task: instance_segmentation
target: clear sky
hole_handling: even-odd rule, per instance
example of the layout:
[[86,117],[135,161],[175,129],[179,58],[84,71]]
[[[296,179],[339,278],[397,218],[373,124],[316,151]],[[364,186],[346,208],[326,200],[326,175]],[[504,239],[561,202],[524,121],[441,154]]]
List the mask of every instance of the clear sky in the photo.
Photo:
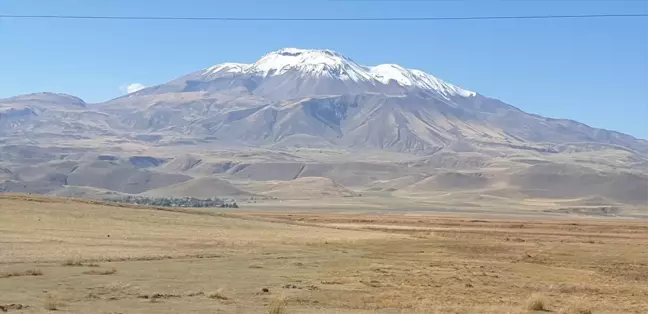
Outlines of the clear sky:
[[[555,20],[426,21],[374,22],[152,21],[30,20],[0,19],[0,97],[40,91],[64,92],[78,96],[89,102],[100,102],[123,94],[126,86],[133,83],[154,85],[217,63],[228,62],[253,62],[268,52],[285,47],[333,49],[363,64],[397,63],[409,68],[421,69],[442,79],[488,96],[495,97],[529,112],[557,118],[570,118],[593,126],[621,131],[642,138],[648,138],[648,18],[626,18]],[[440,0],[416,1],[352,0],[342,1],[294,0],[238,1],[228,0],[0,0],[0,11],[4,14],[131,15],[253,17],[391,17],[576,14],[648,13],[648,1],[556,1],[490,1],[486,0],[444,1]]]

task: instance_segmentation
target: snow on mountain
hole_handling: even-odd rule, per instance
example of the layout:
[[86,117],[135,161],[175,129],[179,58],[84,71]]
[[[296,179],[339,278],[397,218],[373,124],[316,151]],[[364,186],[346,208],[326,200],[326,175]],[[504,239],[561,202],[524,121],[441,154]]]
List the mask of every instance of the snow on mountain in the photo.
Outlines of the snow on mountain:
[[330,50],[308,50],[293,48],[285,48],[278,51],[272,52],[266,55],[249,67],[247,71],[253,73],[260,74],[265,77],[272,75],[280,75],[292,70],[298,71],[308,75],[317,76],[322,76],[337,77],[343,80],[362,81],[370,81],[372,78],[370,74],[366,72],[364,68],[342,55]]
[[415,85],[411,73],[406,69],[398,65],[394,64],[383,64],[373,67],[369,67],[368,69],[375,79],[378,80],[384,84],[388,84],[392,79],[398,83],[403,86],[410,86]]
[[453,96],[472,97],[476,94],[444,81],[422,71],[418,70],[407,69],[395,64],[384,64],[372,67],[359,65],[351,59],[331,50],[315,50],[292,48],[285,48],[267,54],[253,64],[229,63],[220,64],[207,68],[202,74],[208,77],[227,75],[253,75],[265,78],[283,75],[293,71],[309,77],[336,79],[358,83],[367,83],[373,86],[380,85],[387,85],[393,82],[405,88],[418,88],[428,91],[435,92],[445,97]]
[[375,79],[387,85],[392,80],[405,87],[415,86],[426,90],[430,90],[438,92],[445,96],[451,96],[474,97],[476,93],[462,89],[454,85],[450,84],[420,70],[415,70],[407,69],[395,64],[384,64],[368,68],[368,69]]
[[440,92],[446,96],[450,95],[454,96],[456,95],[464,97],[475,97],[477,93],[463,89],[455,85],[448,83],[433,76],[422,71],[418,70],[409,70],[415,82],[419,87]]
[[215,65],[206,69],[203,74],[208,75],[227,73],[243,73],[249,66],[248,64],[238,63],[224,63]]

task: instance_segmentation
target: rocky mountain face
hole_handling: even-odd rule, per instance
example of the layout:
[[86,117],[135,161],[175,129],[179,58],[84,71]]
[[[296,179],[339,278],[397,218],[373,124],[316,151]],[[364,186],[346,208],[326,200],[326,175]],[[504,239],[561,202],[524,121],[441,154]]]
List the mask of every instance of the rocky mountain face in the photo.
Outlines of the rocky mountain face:
[[[28,190],[31,185],[38,192],[49,193],[67,186],[81,186],[133,194],[177,185],[183,188],[200,185],[188,181],[204,176],[217,176],[221,179],[262,181],[267,180],[283,181],[306,177],[322,177],[335,181],[326,186],[342,185],[359,190],[416,194],[431,190],[453,190],[455,186],[469,190],[491,190],[495,196],[515,189],[517,197],[575,198],[610,194],[604,189],[611,184],[634,184],[634,188],[608,196],[616,201],[640,204],[648,166],[648,141],[613,131],[594,128],[572,120],[554,119],[527,113],[506,103],[454,85],[419,70],[406,69],[394,64],[364,66],[334,51],[287,48],[267,54],[253,64],[223,63],[102,103],[89,105],[74,96],[49,93],[25,95],[0,100],[0,183],[5,191]],[[373,170],[362,170],[357,181],[337,172],[353,161],[341,158],[331,161],[332,155],[316,157],[294,153],[296,148],[324,151],[345,151],[350,160],[354,154],[401,154],[390,162],[377,164],[368,162]],[[200,151],[192,158],[200,160],[218,150],[262,148],[264,157],[232,154],[225,158],[232,168],[212,172],[212,162],[202,161],[197,165],[189,164],[170,170],[180,149]],[[577,193],[552,193],[552,187],[533,181],[538,177],[543,182],[566,182],[583,176],[601,184],[581,185]],[[266,169],[268,162],[284,162],[301,170],[287,177]],[[26,164],[32,158],[43,164],[43,177],[24,176]],[[113,160],[97,160],[96,154],[107,152],[119,155]],[[143,151],[147,167],[127,162],[132,157],[141,157]],[[235,187],[227,187],[241,196],[248,192]],[[250,194],[264,192],[252,186]],[[322,180],[300,180],[320,184]],[[277,155],[290,150],[294,155]],[[443,155],[443,162],[434,160]]]

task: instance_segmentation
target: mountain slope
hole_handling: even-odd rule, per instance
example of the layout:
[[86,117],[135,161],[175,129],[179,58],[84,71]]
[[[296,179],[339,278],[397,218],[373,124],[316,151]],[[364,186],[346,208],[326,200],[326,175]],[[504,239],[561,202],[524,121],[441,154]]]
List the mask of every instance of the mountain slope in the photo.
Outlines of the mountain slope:
[[333,197],[351,197],[359,195],[349,190],[330,179],[321,177],[301,177],[296,179],[288,181],[268,181],[263,184],[263,194],[269,196],[281,199],[311,199]]
[[254,194],[244,191],[234,186],[227,181],[211,177],[203,177],[194,179],[160,188],[149,190],[142,194],[153,197],[188,197],[207,198],[230,197],[247,197],[254,196]]

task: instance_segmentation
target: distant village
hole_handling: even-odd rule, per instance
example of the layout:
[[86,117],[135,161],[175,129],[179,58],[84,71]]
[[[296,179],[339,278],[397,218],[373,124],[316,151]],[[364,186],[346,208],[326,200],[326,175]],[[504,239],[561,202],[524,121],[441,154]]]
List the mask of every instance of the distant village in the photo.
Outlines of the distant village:
[[118,198],[105,199],[104,201],[109,202],[152,206],[169,207],[183,207],[206,208],[239,208],[239,207],[235,200],[231,199],[209,198],[203,199],[191,197],[185,197],[179,198],[169,197],[157,198],[142,196],[129,196],[131,195]]

